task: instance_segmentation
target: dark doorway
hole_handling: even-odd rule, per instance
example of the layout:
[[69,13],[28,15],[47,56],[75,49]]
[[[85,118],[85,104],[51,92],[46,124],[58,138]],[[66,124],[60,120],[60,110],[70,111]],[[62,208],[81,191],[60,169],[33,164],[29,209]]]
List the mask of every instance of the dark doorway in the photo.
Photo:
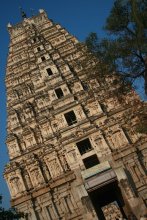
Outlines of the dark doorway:
[[[90,197],[96,212],[99,219],[102,220],[106,220],[105,216],[106,216],[104,212],[104,208],[112,204],[117,205],[115,206],[119,208],[118,209],[123,217],[127,219],[125,214],[123,210],[124,202],[122,197],[121,192],[116,181],[112,183],[110,183],[89,193],[89,195]],[[110,211],[110,216],[111,218],[111,214],[115,214]],[[108,210],[109,212],[109,209]]]

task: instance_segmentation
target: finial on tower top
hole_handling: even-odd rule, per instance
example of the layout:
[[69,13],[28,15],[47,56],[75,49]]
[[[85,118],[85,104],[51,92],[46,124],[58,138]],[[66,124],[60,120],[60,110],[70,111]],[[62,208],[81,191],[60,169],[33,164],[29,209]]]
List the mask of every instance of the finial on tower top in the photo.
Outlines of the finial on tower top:
[[12,26],[10,23],[10,21],[7,25],[8,28],[11,28]]
[[21,15],[23,19],[27,18],[27,16],[25,12],[23,10],[21,6],[20,9]]
[[44,10],[43,9],[39,9],[40,14],[41,13],[44,13]]

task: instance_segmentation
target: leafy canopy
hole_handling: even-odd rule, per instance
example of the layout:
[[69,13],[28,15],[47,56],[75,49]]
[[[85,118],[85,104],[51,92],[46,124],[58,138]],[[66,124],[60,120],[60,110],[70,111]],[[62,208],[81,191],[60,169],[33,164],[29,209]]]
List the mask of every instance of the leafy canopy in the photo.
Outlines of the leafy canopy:
[[[24,213],[19,213],[14,209],[13,208],[11,209],[5,210],[7,209],[5,209],[0,206],[0,220],[13,220],[18,219],[16,220],[20,219],[20,218],[25,216]],[[2,197],[0,194],[0,204],[2,204]]]
[[144,78],[145,86],[145,92],[147,95],[147,0],[116,0],[108,18],[106,22],[105,29],[109,34],[109,37],[105,39],[99,39],[95,33],[91,33],[87,39],[86,38],[86,43],[88,47],[98,58],[103,65],[107,66],[104,72],[110,73],[114,72],[119,73],[124,81],[128,81],[133,83],[136,78],[142,77]]

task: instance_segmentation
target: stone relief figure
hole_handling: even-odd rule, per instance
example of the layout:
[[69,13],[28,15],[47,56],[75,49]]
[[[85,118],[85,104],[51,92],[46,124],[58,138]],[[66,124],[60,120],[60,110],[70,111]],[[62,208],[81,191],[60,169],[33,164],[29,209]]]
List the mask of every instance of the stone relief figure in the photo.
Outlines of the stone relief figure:
[[28,103],[25,105],[24,104],[23,111],[24,115],[26,119],[29,119],[34,117],[35,115],[35,113],[33,105],[34,104]]
[[23,186],[22,182],[19,177],[13,177],[15,178],[11,178],[9,182],[11,193],[12,191],[12,196],[18,195],[17,194],[22,192],[24,190],[24,186]]
[[34,168],[34,169],[30,171],[30,174],[32,175],[30,175],[33,185],[36,186],[43,183],[44,182],[43,177],[40,170],[38,168]]
[[123,131],[121,130],[115,134],[117,134],[118,141],[120,145],[120,146],[125,145],[129,142],[128,141]]
[[61,175],[62,171],[63,171],[61,167],[61,166],[57,160],[58,159],[55,159],[49,162],[49,168],[52,178],[54,178],[60,175]]
[[97,150],[101,152],[101,151],[105,150],[104,149],[109,151],[110,150],[103,136],[101,136],[95,140]]
[[18,156],[20,154],[20,150],[18,144],[14,144],[12,145],[8,145],[8,147],[10,158],[12,158]]
[[43,165],[43,174],[46,180],[48,181],[52,178],[51,177],[50,173],[45,163]]
[[64,153],[60,158],[62,165],[65,171],[68,171],[69,170],[69,166],[65,156]]
[[26,172],[24,175],[25,181],[28,189],[31,189],[33,187],[29,174]]
[[77,161],[77,156],[75,150],[73,150],[68,153],[69,157],[70,164],[71,163],[73,163]]
[[113,136],[112,134],[109,138],[110,143],[112,147],[112,149],[117,149],[117,148],[125,146],[128,142],[126,136],[125,138],[125,133],[124,135],[123,131],[118,131],[114,133],[113,132]]

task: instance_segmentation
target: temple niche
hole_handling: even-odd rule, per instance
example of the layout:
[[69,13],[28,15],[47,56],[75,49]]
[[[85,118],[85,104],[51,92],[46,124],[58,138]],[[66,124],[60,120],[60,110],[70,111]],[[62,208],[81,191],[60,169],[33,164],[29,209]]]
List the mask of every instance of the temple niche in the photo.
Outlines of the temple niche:
[[23,108],[23,114],[25,119],[29,119],[34,118],[35,114],[34,108],[33,105],[34,104],[28,103],[24,105]]
[[21,175],[19,171],[17,174],[17,170],[16,172],[14,172],[10,174],[8,174],[7,178],[6,176],[8,184],[8,185],[10,189],[10,191],[12,198],[18,197],[21,196],[22,193],[25,192],[26,189]]
[[72,93],[77,93],[78,92],[83,91],[83,88],[81,83],[79,82],[75,82],[73,85],[72,91],[74,92]]
[[115,97],[111,98],[109,98],[106,103],[107,105],[107,110],[110,111],[114,110],[115,109],[120,107],[120,104],[117,98]]
[[23,173],[24,182],[27,190],[29,190],[33,188],[33,185],[29,174],[27,170],[24,170]]
[[18,127],[20,125],[19,116],[18,118],[18,114],[15,110],[11,112],[8,118],[8,125],[9,129],[12,129]]
[[33,187],[38,187],[45,183],[45,181],[40,168],[38,165],[32,164],[33,165],[28,165],[27,168],[31,181],[33,185]]
[[96,135],[94,138],[94,144],[99,157],[106,156],[110,155],[111,153],[111,151],[103,135]]
[[52,136],[53,132],[50,125],[48,121],[45,122],[41,124],[40,125],[40,130],[43,138],[48,138],[51,134]]
[[24,130],[23,134],[23,138],[24,148],[27,149],[31,147],[32,147],[37,144],[37,143],[34,133],[32,129],[28,128],[29,129]]
[[65,172],[70,170],[70,169],[67,159],[66,155],[63,153],[62,153],[59,158],[60,158],[60,160],[62,167]]
[[66,127],[66,121],[64,117],[64,115],[60,114],[58,115],[56,115],[54,119],[52,121],[52,127],[55,133],[56,132],[58,131],[58,130],[63,128]]
[[37,107],[40,109],[44,108],[47,104],[45,97],[40,97],[36,99]]
[[78,161],[79,163],[78,158],[77,152],[73,147],[69,146],[69,148],[66,153],[67,157],[67,161],[69,165],[69,166],[71,169],[76,166],[78,166]]
[[45,155],[44,160],[48,168],[52,178],[55,178],[59,176],[63,173],[63,169],[60,162],[58,158],[53,156],[51,154],[46,156]]
[[89,111],[89,114],[88,115],[90,116],[99,114],[103,112],[98,102],[96,101],[92,101],[86,104],[88,105],[86,106]]
[[130,140],[131,138],[132,143],[134,143],[138,141],[141,136],[141,134],[137,133],[135,130],[135,128],[128,129],[128,132],[127,132],[129,136]]
[[112,129],[108,135],[107,138],[108,140],[112,150],[118,149],[122,147],[124,147],[129,143],[127,138],[124,133],[122,129],[114,130],[113,131],[113,127]]
[[20,146],[18,139],[18,137],[14,134],[10,134],[7,138],[7,144],[10,157],[10,159],[11,159],[20,155],[21,151]]
[[45,162],[43,162],[42,165],[43,175],[45,179],[45,180],[47,183],[50,179],[51,181],[51,175],[49,170]]

